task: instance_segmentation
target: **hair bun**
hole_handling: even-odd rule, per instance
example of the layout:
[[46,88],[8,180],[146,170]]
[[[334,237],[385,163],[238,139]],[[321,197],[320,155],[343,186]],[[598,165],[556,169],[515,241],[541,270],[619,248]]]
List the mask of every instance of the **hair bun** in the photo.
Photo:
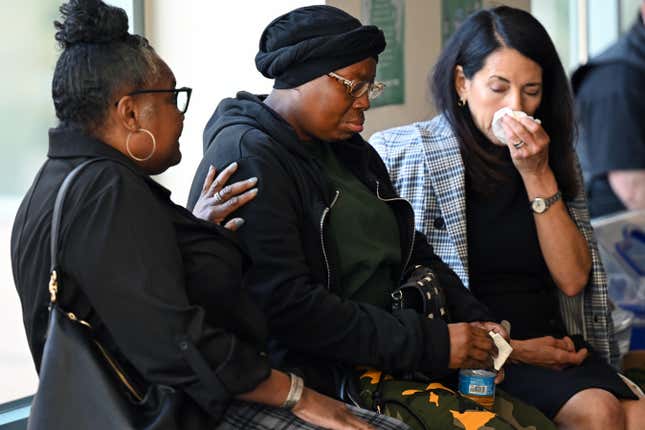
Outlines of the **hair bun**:
[[100,44],[125,39],[128,34],[128,18],[126,12],[120,8],[110,6],[99,0],[71,0],[61,6],[59,10],[63,19],[62,23],[57,20],[54,24],[57,31],[55,37],[59,44],[64,48],[81,43]]

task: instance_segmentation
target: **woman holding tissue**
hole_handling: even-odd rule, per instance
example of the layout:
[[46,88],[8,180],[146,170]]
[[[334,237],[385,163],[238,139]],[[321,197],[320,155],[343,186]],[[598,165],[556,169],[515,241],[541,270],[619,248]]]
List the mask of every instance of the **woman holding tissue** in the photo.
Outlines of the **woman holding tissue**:
[[590,226],[573,145],[574,125],[571,96],[563,68],[546,30],[528,13],[507,6],[475,13],[464,22],[444,48],[431,79],[433,97],[440,115],[433,119],[377,133],[369,140],[385,161],[396,189],[414,205],[417,228],[425,233],[437,253],[497,318],[511,321],[513,351],[506,369],[506,379],[500,388],[536,406],[561,428],[608,429],[638,428],[645,418],[645,406],[607,362],[616,360],[617,352],[608,307],[606,282]]

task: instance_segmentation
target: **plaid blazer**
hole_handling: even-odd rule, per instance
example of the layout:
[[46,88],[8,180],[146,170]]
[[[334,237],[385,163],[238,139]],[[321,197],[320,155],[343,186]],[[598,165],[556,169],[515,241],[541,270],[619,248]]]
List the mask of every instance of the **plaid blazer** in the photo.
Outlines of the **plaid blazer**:
[[[468,288],[469,284],[466,214],[465,172],[458,141],[446,118],[440,115],[429,121],[420,122],[375,133],[369,142],[379,153],[387,166],[393,183],[400,195],[410,201],[415,211],[416,228],[425,234],[436,252],[457,274]],[[565,202],[571,217],[586,239],[592,254],[592,271],[588,285],[582,293],[574,297],[568,297],[560,292],[560,309],[568,334],[581,334],[601,356],[614,365],[618,365],[618,349],[613,333],[613,323],[610,316],[608,301],[607,280],[599,255],[596,241],[590,224],[584,188],[580,186],[580,192],[573,200]],[[579,167],[576,163],[580,185],[582,180]]]

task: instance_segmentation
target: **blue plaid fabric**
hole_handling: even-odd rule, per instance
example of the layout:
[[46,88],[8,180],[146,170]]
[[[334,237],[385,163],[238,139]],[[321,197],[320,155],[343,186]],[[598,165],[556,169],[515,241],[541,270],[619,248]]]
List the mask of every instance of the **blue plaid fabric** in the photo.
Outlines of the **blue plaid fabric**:
[[[311,430],[322,430],[322,427],[312,425],[295,416],[289,410],[240,401],[234,401],[227,409],[223,418],[215,430],[231,430],[235,429],[254,430],[294,430],[298,429]],[[347,405],[352,413],[368,423],[375,429],[390,430],[410,430],[409,426],[396,419],[381,414]]]
[[[445,117],[440,115],[429,121],[420,122],[375,133],[369,142],[379,153],[388,168],[393,183],[400,195],[410,201],[415,211],[416,228],[425,234],[438,255],[456,272],[465,285],[469,287],[466,222],[465,173],[457,138]],[[608,302],[607,280],[599,255],[597,245],[590,222],[584,190],[580,185],[580,192],[573,200],[565,202],[571,217],[588,242],[592,255],[592,271],[589,283],[584,292],[572,298],[560,293],[560,310],[569,335],[580,334],[607,360],[614,365],[618,365],[618,349],[613,334],[613,323],[610,317]],[[576,164],[579,180],[582,185],[580,166]],[[434,228],[443,224],[446,228]]]

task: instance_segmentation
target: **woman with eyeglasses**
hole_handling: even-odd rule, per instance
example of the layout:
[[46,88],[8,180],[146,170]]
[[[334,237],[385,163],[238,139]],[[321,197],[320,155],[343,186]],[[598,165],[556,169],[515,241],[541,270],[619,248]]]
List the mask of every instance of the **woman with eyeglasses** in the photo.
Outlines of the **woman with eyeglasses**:
[[[422,234],[415,234],[413,208],[395,193],[379,155],[360,136],[370,100],[382,93],[384,85],[374,81],[378,57],[385,47],[383,32],[375,26],[366,26],[340,9],[328,6],[311,6],[293,10],[270,23],[262,34],[255,65],[263,75],[276,81],[268,97],[243,92],[221,102],[204,130],[205,155],[194,179],[188,206],[196,203],[210,164],[219,167],[237,161],[239,178],[258,177],[259,194],[238,212],[248,222],[238,235],[254,262],[244,284],[269,317],[270,359],[277,366],[301,375],[305,383],[326,394],[376,409],[373,399],[348,398],[361,392],[359,380],[366,385],[379,380],[384,371],[399,375],[424,374],[407,386],[425,394],[411,398],[423,424],[390,402],[379,410],[401,418],[415,428],[459,428],[449,409],[461,410],[464,425],[478,419],[495,429],[513,428],[471,402],[457,397],[451,389],[432,385],[432,395],[425,391],[429,382],[455,373],[450,369],[488,367],[495,349],[486,329],[501,329],[491,321],[486,308],[476,301],[447,267],[433,253]],[[409,309],[392,312],[392,291],[412,279],[423,279],[430,269],[441,280],[454,323],[446,324],[438,313],[435,320]],[[373,367],[373,371],[356,370],[359,365]],[[426,401],[436,395],[436,406]]]
[[[101,158],[84,169],[73,183],[66,197],[62,221],[58,304],[92,326],[94,334],[124,370],[129,379],[142,388],[157,384],[173,387],[182,400],[174,418],[177,428],[193,429],[272,428],[295,429],[331,428],[336,429],[407,428],[395,420],[347,407],[304,386],[298,376],[273,369],[265,352],[267,327],[263,313],[240,287],[247,260],[231,231],[240,225],[235,217],[222,226],[196,218],[191,212],[171,202],[169,191],[149,178],[180,162],[179,139],[191,92],[189,88],[175,88],[174,74],[143,37],[129,34],[126,12],[97,0],[71,0],[60,8],[64,20],[56,23],[56,39],[62,48],[53,77],[53,101],[60,124],[50,131],[48,157],[18,210],[11,238],[14,277],[23,307],[24,322],[36,369],[40,370],[48,318],[48,289],[52,212],[57,192],[67,174],[88,159]],[[217,177],[211,167],[200,190],[199,211],[203,217],[217,222],[254,197],[256,180],[237,182],[222,192],[222,186],[235,169],[234,165]],[[87,380],[87,390],[93,390],[92,380]]]

